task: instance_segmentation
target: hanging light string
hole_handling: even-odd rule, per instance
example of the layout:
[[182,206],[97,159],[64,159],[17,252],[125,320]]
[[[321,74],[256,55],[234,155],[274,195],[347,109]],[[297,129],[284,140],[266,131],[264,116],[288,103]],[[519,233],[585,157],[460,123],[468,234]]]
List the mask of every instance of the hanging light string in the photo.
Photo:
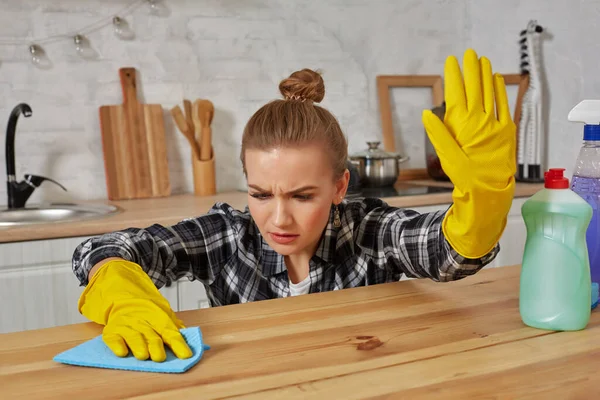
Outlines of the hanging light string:
[[67,39],[71,40],[78,35],[87,35],[110,25],[115,25],[123,20],[125,16],[129,15],[143,4],[146,3],[152,9],[158,6],[158,0],[134,0],[117,12],[94,23],[76,31],[53,35],[48,37],[35,39],[9,39],[0,38],[0,45],[28,45],[32,44],[39,45],[48,44]]

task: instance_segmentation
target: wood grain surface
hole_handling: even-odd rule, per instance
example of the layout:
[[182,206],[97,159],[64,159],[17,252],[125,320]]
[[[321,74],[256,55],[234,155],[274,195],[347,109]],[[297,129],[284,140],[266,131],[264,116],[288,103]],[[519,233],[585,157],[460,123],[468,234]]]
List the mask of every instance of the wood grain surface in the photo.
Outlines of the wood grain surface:
[[167,196],[171,193],[167,155],[163,110],[161,104],[143,104],[138,101],[137,94],[136,72],[135,68],[121,68],[119,72],[123,95],[123,105],[107,105],[99,107],[99,116],[102,138],[107,190],[109,200],[134,199]]
[[588,327],[579,332],[552,332],[527,327],[521,321],[518,310],[519,266],[483,269],[474,276],[452,283],[438,283],[428,280],[412,280],[360,288],[178,313],[187,326],[200,326],[207,344],[211,346],[199,363],[186,373],[176,375],[121,371],[69,366],[52,362],[53,356],[101,333],[101,326],[90,323],[0,335],[0,397],[10,399],[61,399],[69,395],[83,399],[202,399],[225,398],[261,399],[470,399],[595,399],[600,392],[598,373],[600,354],[600,311],[594,311]]

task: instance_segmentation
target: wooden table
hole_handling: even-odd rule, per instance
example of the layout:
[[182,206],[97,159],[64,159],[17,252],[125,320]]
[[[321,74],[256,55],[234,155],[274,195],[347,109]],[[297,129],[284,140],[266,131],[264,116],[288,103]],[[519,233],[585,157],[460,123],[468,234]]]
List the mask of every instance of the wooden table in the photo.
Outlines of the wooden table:
[[185,374],[173,375],[109,370],[61,365],[50,360],[54,355],[101,333],[101,327],[90,323],[26,332],[0,335],[0,399],[62,399],[69,394],[78,399],[196,399],[211,398],[280,399],[323,399],[404,398],[409,399],[432,398],[557,399],[594,399],[600,392],[600,311],[594,311],[587,329],[577,332],[549,332],[523,326],[518,311],[519,267],[484,269],[475,276],[451,283],[437,283],[427,280],[415,280],[333,292],[180,313],[187,326],[200,326],[206,341],[212,348],[197,365]]

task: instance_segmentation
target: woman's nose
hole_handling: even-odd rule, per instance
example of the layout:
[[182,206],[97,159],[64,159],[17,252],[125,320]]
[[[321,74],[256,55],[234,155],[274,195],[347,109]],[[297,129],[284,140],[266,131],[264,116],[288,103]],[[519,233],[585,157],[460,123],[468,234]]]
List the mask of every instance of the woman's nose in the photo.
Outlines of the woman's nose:
[[273,219],[274,219],[273,223],[275,227],[282,228],[291,225],[292,219],[291,213],[289,211],[284,201],[278,201],[274,212]]

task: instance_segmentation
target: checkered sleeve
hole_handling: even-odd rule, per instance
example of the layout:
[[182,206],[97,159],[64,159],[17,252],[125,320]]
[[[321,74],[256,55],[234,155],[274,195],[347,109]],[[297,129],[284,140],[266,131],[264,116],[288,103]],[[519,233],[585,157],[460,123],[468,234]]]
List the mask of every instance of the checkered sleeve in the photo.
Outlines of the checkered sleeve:
[[477,259],[467,259],[457,253],[449,244],[442,231],[442,223],[446,211],[439,211],[421,214],[415,211],[390,207],[382,201],[377,200],[365,207],[359,231],[359,241],[363,243],[363,247],[372,248],[372,258],[381,268],[392,269],[395,274],[402,273],[409,277],[420,278],[429,278],[435,281],[446,282],[460,279],[476,273],[495,258],[500,250],[498,244],[486,255]]
[[87,285],[89,272],[95,264],[109,257],[118,257],[139,264],[159,288],[183,277],[187,277],[192,280],[196,279],[210,285],[218,274],[221,267],[236,251],[237,226],[244,222],[240,214],[224,203],[217,203],[207,214],[197,217],[184,220],[172,226],[153,225],[146,228],[130,228],[87,239],[75,249],[72,259],[72,268],[81,285]]

